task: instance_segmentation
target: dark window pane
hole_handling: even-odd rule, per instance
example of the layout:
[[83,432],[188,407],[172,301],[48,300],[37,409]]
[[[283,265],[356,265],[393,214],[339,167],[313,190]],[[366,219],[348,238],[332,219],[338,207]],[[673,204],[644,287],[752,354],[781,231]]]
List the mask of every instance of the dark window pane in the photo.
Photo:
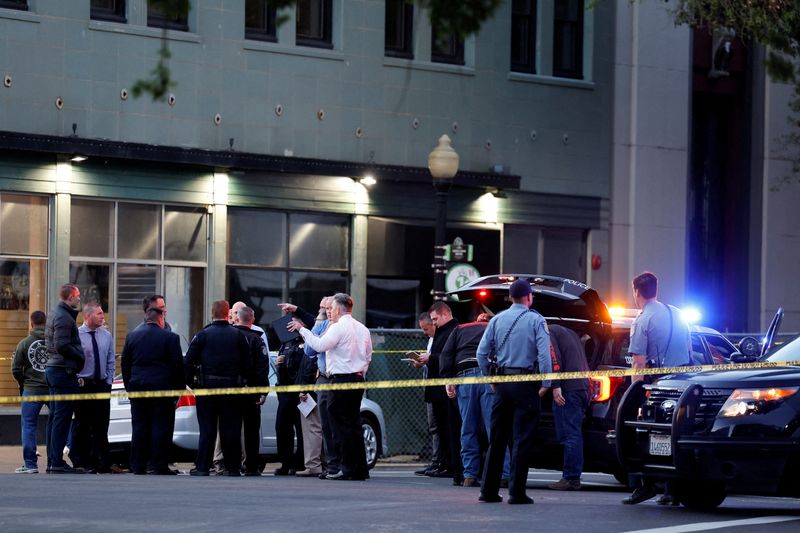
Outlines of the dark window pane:
[[585,281],[585,254],[586,248],[584,234],[581,230],[561,229],[548,229],[542,231],[544,243],[543,252],[543,271],[550,275],[560,276],[578,281]]
[[290,214],[290,267],[295,268],[347,269],[349,245],[349,218],[344,216],[311,214]]
[[412,43],[413,27],[413,5],[405,0],[387,0],[385,11],[385,55],[391,56],[409,58],[413,58],[413,47]]
[[188,31],[188,13],[169,12],[165,11],[161,4],[156,4],[148,0],[148,16],[147,25],[153,27],[158,27],[183,31]]
[[464,65],[464,44],[462,39],[453,34],[441,34],[436,28],[432,28],[431,61],[436,62]]
[[24,10],[28,10],[27,0],[0,0],[0,8],[4,8]]
[[192,208],[166,207],[164,217],[164,259],[169,260],[206,261],[207,239],[207,216],[204,208]]
[[347,291],[347,275],[343,273],[301,272],[291,272],[289,276],[289,301],[313,313],[319,308],[319,303],[322,297]]
[[[47,262],[43,260],[6,260],[0,259],[0,310],[41,310],[46,311],[48,298],[46,296]],[[12,321],[18,323],[13,327],[22,327],[21,334],[16,336],[21,340],[28,332],[28,315],[21,315]],[[2,335],[4,324],[4,319],[11,319],[11,317],[0,317],[0,335]],[[14,343],[8,348],[13,351]]]
[[296,6],[296,44],[300,45],[330,48],[332,47],[331,33],[332,33],[332,0],[298,0]]
[[536,2],[532,0],[514,0],[512,4],[511,53],[511,71],[535,73],[536,9]]
[[582,0],[562,0],[555,3],[554,26],[553,75],[561,77],[582,78],[583,67],[582,63],[583,31],[583,16],[584,6]]
[[160,259],[160,245],[159,240],[161,207],[156,205],[119,203],[118,212],[118,257],[128,259]]
[[[255,310],[255,322],[268,332],[268,338],[271,349],[277,349],[280,343],[271,328],[270,323],[283,315],[277,305],[284,300],[283,291],[286,281],[286,276],[284,272],[242,268],[233,268],[229,267],[227,289],[229,302],[241,301]],[[312,307],[310,312],[314,311],[317,307]]]
[[254,265],[272,267],[287,267],[286,246],[286,214],[252,209],[231,209],[228,213],[228,262],[232,264],[245,265]]
[[3,193],[0,197],[0,253],[9,254],[48,256],[49,201],[47,197],[11,194]]
[[417,317],[421,311],[424,300],[421,294],[421,285],[420,280],[368,278],[367,283],[367,297],[366,326],[370,328],[418,328]]
[[102,20],[122,22],[126,22],[125,0],[91,0],[91,18],[97,20]]
[[70,255],[88,257],[111,257],[114,231],[114,203],[77,199],[72,199],[71,209]]
[[276,41],[276,9],[269,6],[268,0],[246,0],[245,7],[245,35],[247,39],[251,39],[271,41]]
[[110,296],[110,278],[111,266],[107,264],[96,264],[81,262],[70,262],[70,267],[69,280],[81,289],[81,304],[95,303],[99,303],[106,313],[109,312]]

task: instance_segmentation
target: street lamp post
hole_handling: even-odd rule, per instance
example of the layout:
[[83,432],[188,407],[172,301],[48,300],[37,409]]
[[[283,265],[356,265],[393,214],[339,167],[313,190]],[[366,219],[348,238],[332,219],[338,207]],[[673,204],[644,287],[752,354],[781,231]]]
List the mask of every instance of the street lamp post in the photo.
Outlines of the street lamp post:
[[433,300],[445,300],[445,285],[446,263],[444,256],[446,241],[447,198],[454,177],[458,170],[459,156],[452,147],[450,138],[446,135],[442,135],[438,140],[438,144],[428,156],[428,167],[433,179],[433,184],[436,191],[436,215],[434,261],[432,265],[434,275]]

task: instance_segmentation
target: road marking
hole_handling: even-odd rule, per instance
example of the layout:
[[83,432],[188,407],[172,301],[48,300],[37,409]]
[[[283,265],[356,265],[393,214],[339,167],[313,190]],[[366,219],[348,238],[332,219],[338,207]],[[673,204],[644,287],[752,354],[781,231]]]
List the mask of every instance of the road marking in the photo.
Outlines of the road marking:
[[784,522],[800,520],[800,517],[794,516],[769,516],[765,517],[726,521],[667,526],[667,527],[628,531],[627,533],[680,533],[702,531],[735,527],[766,524]]

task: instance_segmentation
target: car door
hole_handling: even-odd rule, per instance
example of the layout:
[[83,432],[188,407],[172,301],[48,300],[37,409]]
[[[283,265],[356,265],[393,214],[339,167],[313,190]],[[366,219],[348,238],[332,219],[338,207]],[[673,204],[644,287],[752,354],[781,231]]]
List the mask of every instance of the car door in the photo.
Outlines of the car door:
[[712,364],[718,364],[718,365],[731,363],[731,357],[737,350],[730,342],[721,335],[707,334],[701,334],[707,346],[712,360]]
[[[277,454],[277,449],[275,429],[276,416],[278,403],[277,394],[270,392],[261,408],[261,426],[260,431],[261,437],[260,450],[260,454],[265,455],[273,455]],[[269,385],[274,387],[277,383],[277,372],[274,363],[274,359],[278,354],[272,351],[269,358],[270,362],[269,369]]]

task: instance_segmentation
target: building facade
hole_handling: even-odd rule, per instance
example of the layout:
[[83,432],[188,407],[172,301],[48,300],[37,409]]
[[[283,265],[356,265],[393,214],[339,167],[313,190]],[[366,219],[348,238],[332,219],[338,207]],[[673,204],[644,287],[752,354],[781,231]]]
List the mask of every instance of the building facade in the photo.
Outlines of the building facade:
[[[264,1],[192,0],[188,17],[169,20],[143,0],[112,1],[0,0],[0,237],[0,341],[5,354],[26,334],[28,313],[51,306],[61,283],[76,282],[86,299],[102,302],[119,348],[126,333],[142,320],[141,298],[154,292],[166,295],[169,321],[185,345],[207,320],[211,300],[243,300],[256,309],[258,322],[266,326],[280,314],[275,304],[285,299],[313,309],[322,295],[349,290],[357,301],[356,313],[372,327],[415,327],[416,314],[430,305],[435,197],[426,162],[440,135],[448,134],[461,161],[448,201],[448,243],[459,237],[474,248],[473,264],[482,275],[499,271],[544,272],[590,282],[602,292],[610,288],[609,230],[614,94],[614,3],[603,2],[588,10],[582,1],[507,2],[479,33],[463,41],[437,32],[419,6],[391,0],[300,0],[295,7],[276,14]],[[169,67],[175,82],[162,102],[132,95],[133,86],[156,66],[163,38],[170,49]],[[4,375],[0,394],[13,392],[10,377]],[[378,181],[370,187],[360,182],[369,173]]]

